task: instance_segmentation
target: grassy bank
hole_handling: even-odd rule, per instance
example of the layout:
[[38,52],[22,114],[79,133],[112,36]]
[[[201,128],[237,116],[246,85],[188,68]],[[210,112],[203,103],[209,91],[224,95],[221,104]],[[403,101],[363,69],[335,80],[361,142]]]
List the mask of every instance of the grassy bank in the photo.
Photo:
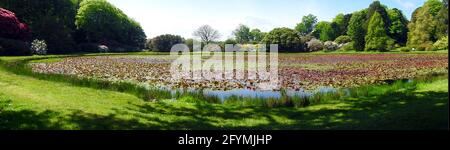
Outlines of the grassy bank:
[[[60,81],[54,79],[49,80],[43,74],[42,77],[15,72],[11,72],[11,68],[1,67],[0,73],[0,129],[448,129],[448,79],[444,78],[411,84],[394,84],[395,89],[379,87],[381,89],[358,89],[359,94],[345,97],[338,100],[330,100],[307,107],[276,107],[271,109],[261,106],[231,105],[192,102],[188,99],[177,101],[166,99],[160,99],[156,102],[151,102],[144,100],[136,94],[86,86],[78,86],[73,83]],[[21,58],[1,57],[2,61],[13,61]]]

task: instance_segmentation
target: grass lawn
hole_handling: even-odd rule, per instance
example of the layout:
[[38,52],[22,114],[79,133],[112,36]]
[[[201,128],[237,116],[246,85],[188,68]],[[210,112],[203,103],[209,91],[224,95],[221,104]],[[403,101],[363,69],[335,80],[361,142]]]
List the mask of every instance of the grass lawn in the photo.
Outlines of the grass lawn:
[[[0,67],[0,129],[184,129],[303,129],[441,129],[448,129],[448,79],[441,79],[426,83],[419,83],[415,89],[402,89],[389,93],[383,93],[366,97],[350,98],[342,100],[329,102],[304,108],[276,108],[250,107],[203,103],[191,103],[169,100],[161,100],[157,102],[147,102],[132,94],[75,86],[69,83],[41,80],[29,76],[19,75],[7,71],[4,67]],[[0,57],[4,61],[12,61],[27,57]]]

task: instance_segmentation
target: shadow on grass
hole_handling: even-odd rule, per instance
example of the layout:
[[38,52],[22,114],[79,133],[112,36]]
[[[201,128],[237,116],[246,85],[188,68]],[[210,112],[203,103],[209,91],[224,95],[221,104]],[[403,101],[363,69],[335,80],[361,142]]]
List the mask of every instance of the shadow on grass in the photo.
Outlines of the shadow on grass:
[[[244,107],[206,104],[176,105],[170,102],[164,102],[148,103],[144,105],[137,105],[131,104],[125,109],[116,109],[114,114],[105,116],[85,113],[78,111],[74,111],[66,115],[50,111],[37,112],[26,110],[16,111],[5,109],[8,101],[0,102],[0,129],[107,129],[161,129],[165,130],[180,129],[291,129],[353,129],[388,130],[392,129],[409,130],[419,129],[448,130],[448,92],[427,92],[415,93],[411,91],[402,91],[374,97],[366,97],[355,100],[350,99],[332,104],[321,105],[310,108],[278,108],[268,109],[261,107]],[[122,119],[119,115],[132,116],[133,119]]]

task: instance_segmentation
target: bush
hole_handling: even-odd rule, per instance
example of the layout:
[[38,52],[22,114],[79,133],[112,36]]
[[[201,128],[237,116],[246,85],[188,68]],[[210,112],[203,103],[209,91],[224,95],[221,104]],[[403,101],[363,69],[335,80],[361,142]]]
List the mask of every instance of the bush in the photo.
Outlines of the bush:
[[151,47],[153,51],[164,52],[170,52],[173,45],[180,44],[184,43],[184,39],[180,36],[176,35],[164,34],[166,35],[161,35],[156,37],[151,40]]
[[27,43],[19,40],[10,39],[0,38],[0,48],[1,46],[3,50],[0,50],[0,55],[16,56],[31,55],[31,51]]
[[336,43],[331,41],[328,41],[324,43],[324,50],[331,51],[337,50],[339,47],[340,46]]
[[23,41],[27,41],[29,40],[31,36],[30,31],[27,25],[23,23],[21,23],[14,13],[8,10],[1,8],[0,9],[0,37],[10,39]]
[[410,52],[411,50],[411,48],[409,47],[402,47],[397,49],[400,51],[403,52]]
[[429,51],[433,50],[433,45],[430,43],[423,43],[419,45],[418,45],[415,50],[420,51]]
[[338,37],[337,37],[334,42],[338,44],[343,44],[348,43],[352,41],[350,36],[343,35]]
[[305,49],[303,49],[303,44],[300,38],[295,30],[288,28],[276,28],[274,29],[268,33],[267,33],[262,42],[268,46],[271,44],[278,44],[280,53],[281,52],[298,52],[305,51]]
[[99,50],[97,51],[101,53],[105,53],[109,52],[109,50],[108,46],[104,45],[99,45],[97,49]]
[[44,40],[40,40],[36,39],[31,43],[31,49],[33,53],[33,54],[42,55],[46,55],[47,53],[47,45],[45,41]]
[[[76,16],[76,20],[75,23],[78,30],[83,33],[84,40],[90,43],[100,43],[99,41],[105,40],[108,41],[115,41],[121,44],[127,44],[123,46],[116,47],[118,46],[106,45],[111,48],[109,50],[115,51],[113,47],[117,48],[119,50],[127,49],[125,50],[129,51],[134,51],[140,48],[144,48],[145,44],[146,38],[145,34],[139,23],[138,23],[124,14],[121,10],[117,8],[105,0],[84,0],[80,3],[80,7]],[[126,48],[132,48],[130,50]]]
[[351,42],[343,44],[340,46],[340,50],[346,51],[353,50],[354,50],[354,45],[353,47],[354,42]]
[[433,49],[436,50],[445,50],[443,49],[447,50],[448,48],[448,36],[445,36],[443,37],[437,41],[433,44]]
[[307,42],[308,47],[309,51],[319,51],[324,49],[324,45],[323,44],[320,40],[316,39],[312,39],[311,41]]

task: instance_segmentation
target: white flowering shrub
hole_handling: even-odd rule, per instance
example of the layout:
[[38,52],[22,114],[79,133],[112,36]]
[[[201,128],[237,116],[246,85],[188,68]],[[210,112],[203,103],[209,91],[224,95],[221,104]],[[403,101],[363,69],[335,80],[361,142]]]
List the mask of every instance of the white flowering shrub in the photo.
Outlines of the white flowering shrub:
[[109,48],[105,45],[99,45],[98,48],[98,52],[102,53],[106,53],[109,52]]
[[324,43],[324,49],[328,51],[333,51],[339,49],[339,45],[336,43],[332,41],[328,41]]
[[36,39],[31,43],[31,49],[33,53],[33,54],[42,55],[46,55],[47,53],[47,45],[45,41],[44,40],[40,40]]

